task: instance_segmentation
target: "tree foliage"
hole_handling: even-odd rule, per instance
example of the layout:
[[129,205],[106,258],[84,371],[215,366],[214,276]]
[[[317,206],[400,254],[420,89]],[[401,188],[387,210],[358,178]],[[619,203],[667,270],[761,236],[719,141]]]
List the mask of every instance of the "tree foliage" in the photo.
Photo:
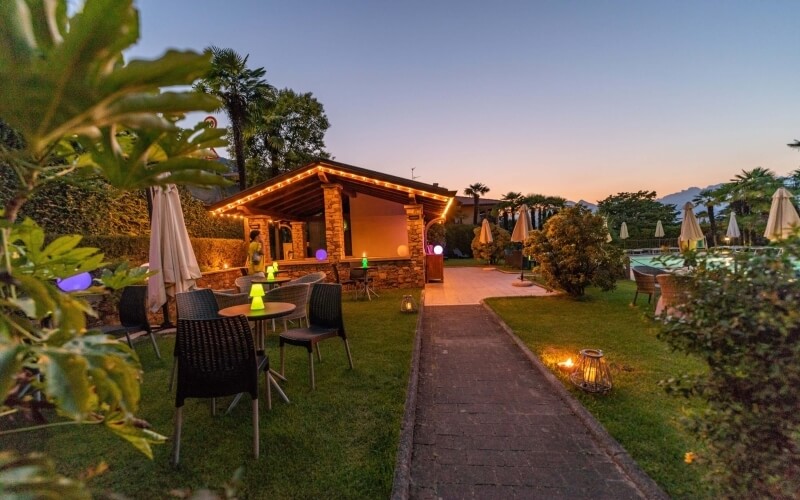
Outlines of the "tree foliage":
[[290,89],[281,89],[277,94],[274,104],[270,106],[267,115],[256,125],[252,135],[247,140],[248,155],[253,183],[263,181],[307,164],[317,159],[331,158],[325,150],[324,136],[330,125],[322,104],[310,93],[299,94]]
[[548,285],[561,289],[572,296],[582,296],[589,285],[597,286],[605,291],[614,289],[616,278],[622,274],[622,254],[619,248],[606,242],[607,231],[602,217],[593,214],[581,206],[574,206],[560,211],[549,219],[542,230],[534,230],[524,245],[525,254],[537,262]]
[[698,267],[693,277],[690,300],[678,307],[683,317],[665,317],[665,325],[658,336],[676,350],[697,356],[707,363],[708,371],[698,374],[686,374],[663,382],[669,391],[687,396],[699,396],[708,402],[707,408],[689,413],[686,422],[690,430],[703,439],[709,451],[700,457],[709,463],[712,479],[728,498],[794,498],[800,489],[800,365],[800,315],[797,304],[800,299],[800,285],[794,265],[800,258],[800,243],[796,238],[785,244],[783,253],[738,257],[735,266],[721,266],[698,259]]
[[598,203],[598,214],[605,217],[608,221],[609,230],[613,238],[618,241],[621,223],[626,222],[630,239],[644,239],[653,238],[657,221],[661,219],[665,232],[669,236],[679,234],[679,225],[676,219],[678,212],[675,205],[661,203],[656,200],[656,191],[639,191],[637,192],[621,192],[615,195],[611,195]]
[[510,244],[510,233],[496,224],[489,223],[493,240],[492,243],[484,244],[480,242],[480,237],[481,226],[473,228],[474,237],[471,243],[471,247],[474,258],[481,259],[491,263],[495,263],[503,257],[505,248]]

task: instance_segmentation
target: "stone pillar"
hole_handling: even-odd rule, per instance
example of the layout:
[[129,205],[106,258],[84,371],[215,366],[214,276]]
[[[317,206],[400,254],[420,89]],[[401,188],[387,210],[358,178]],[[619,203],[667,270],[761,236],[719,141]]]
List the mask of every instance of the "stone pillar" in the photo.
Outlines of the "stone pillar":
[[328,257],[331,263],[337,263],[345,256],[344,251],[344,231],[342,197],[342,186],[337,184],[322,184],[324,199],[326,242]]
[[293,259],[296,260],[306,258],[306,222],[299,222],[291,221]]
[[419,287],[424,287],[425,281],[425,264],[424,241],[425,222],[423,216],[423,206],[418,204],[413,205],[403,205],[406,212],[406,219],[411,275],[406,278],[414,281],[414,286]]
[[271,262],[272,260],[270,246],[271,230],[270,219],[263,217],[248,217],[245,226],[245,240],[249,246],[250,241],[249,234],[252,229],[258,229],[264,238],[264,251],[263,262]]

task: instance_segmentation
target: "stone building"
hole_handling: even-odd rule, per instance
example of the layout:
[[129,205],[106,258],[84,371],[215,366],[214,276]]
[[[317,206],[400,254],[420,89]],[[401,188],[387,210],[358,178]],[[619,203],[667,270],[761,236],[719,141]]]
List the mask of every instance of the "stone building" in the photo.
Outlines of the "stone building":
[[216,216],[242,218],[244,235],[257,228],[265,235],[267,263],[278,259],[280,268],[293,276],[319,270],[330,272],[335,264],[343,280],[351,267],[360,265],[365,256],[371,268],[370,275],[378,287],[423,287],[425,282],[425,235],[428,227],[443,220],[454,201],[455,191],[329,160],[321,160],[276,177],[213,204],[208,208]]

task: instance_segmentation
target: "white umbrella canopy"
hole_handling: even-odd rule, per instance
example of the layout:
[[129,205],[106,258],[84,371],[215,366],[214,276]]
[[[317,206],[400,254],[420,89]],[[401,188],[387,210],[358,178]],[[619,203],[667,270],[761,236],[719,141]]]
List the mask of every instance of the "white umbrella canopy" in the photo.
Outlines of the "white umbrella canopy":
[[735,212],[732,211],[727,230],[726,236],[730,238],[739,238],[741,235],[741,233],[736,219]]
[[479,237],[479,242],[482,244],[491,244],[493,241],[491,230],[488,220],[484,219],[482,223],[480,232]]
[[693,242],[699,241],[704,239],[704,236],[698,222],[696,217],[693,212],[693,206],[691,202],[687,202],[684,206],[684,213],[679,240],[686,243],[687,248]]
[[148,305],[151,311],[155,312],[167,302],[167,297],[194,288],[196,280],[202,276],[186,229],[177,186],[168,184],[165,188],[156,187],[152,188],[152,212],[149,257],[149,267],[151,271],[160,271],[148,279]]
[[624,240],[629,238],[629,235],[627,226],[626,222],[622,222],[620,229],[620,239]]
[[800,217],[792,203],[792,194],[785,188],[781,187],[775,193],[772,198],[772,202],[768,220],[764,236],[773,241],[785,238],[791,234],[800,224]]
[[532,226],[527,207],[526,205],[522,205],[519,210],[519,216],[512,233],[511,238],[511,242],[525,242],[529,234],[532,230]]
[[658,220],[657,223],[655,231],[655,237],[658,238],[662,238],[666,235],[665,234],[661,220]]

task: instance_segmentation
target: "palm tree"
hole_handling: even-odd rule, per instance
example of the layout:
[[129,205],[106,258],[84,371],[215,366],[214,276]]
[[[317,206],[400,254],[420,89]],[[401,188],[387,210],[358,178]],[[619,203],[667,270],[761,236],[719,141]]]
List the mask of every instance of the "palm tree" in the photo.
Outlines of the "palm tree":
[[761,167],[757,167],[749,171],[744,170],[720,188],[720,192],[730,197],[731,205],[740,218],[739,222],[742,226],[743,238],[748,240],[752,245],[754,236],[758,235],[759,229],[763,230],[769,212],[772,194],[782,184],[772,171]]
[[487,186],[481,183],[475,183],[470,185],[464,189],[464,194],[467,196],[472,196],[474,203],[473,224],[478,226],[478,208],[479,198],[491,190]]
[[509,218],[509,214],[514,214],[522,202],[523,197],[521,193],[515,192],[509,192],[501,196],[501,202],[499,206],[503,211],[504,226],[506,230],[510,230]]
[[247,66],[248,55],[243,57],[233,50],[212,46],[206,49],[212,56],[212,68],[208,75],[195,84],[195,90],[219,97],[223,103],[222,107],[229,118],[233,137],[234,155],[239,176],[239,186],[243,191],[246,187],[245,131],[256,122],[268,107],[273,99],[275,89],[263,79],[266,72],[264,68],[250,69]]
[[542,211],[546,201],[546,196],[539,194],[529,194],[524,197],[523,203],[526,204],[531,212],[531,221],[535,229],[542,229]]
[[710,239],[710,246],[716,246],[716,229],[715,212],[714,208],[720,201],[719,195],[717,191],[710,189],[704,189],[697,194],[692,200],[695,206],[705,206],[709,220],[711,236]]

